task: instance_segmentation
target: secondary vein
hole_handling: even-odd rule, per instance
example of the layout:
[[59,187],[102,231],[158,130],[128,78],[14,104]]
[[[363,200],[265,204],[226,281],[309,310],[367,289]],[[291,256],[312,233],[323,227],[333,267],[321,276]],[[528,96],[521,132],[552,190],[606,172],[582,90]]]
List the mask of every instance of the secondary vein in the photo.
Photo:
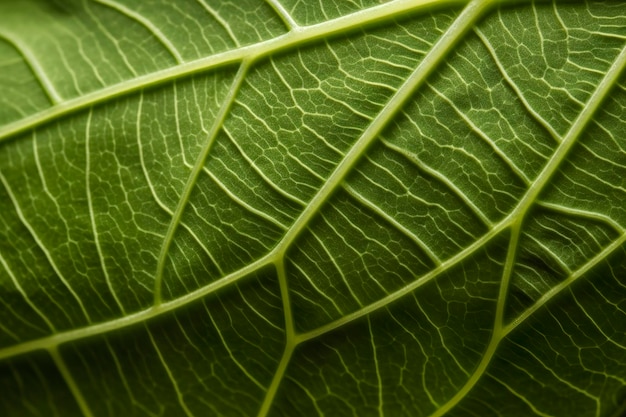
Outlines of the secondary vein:
[[160,252],[155,276],[154,297],[154,305],[157,306],[162,303],[162,283],[166,259],[177,228],[180,223],[184,210],[188,203],[192,191],[205,164],[206,159],[213,144],[225,120],[244,79],[250,65],[250,61],[244,61],[240,67],[233,81],[230,89],[227,95],[224,99],[223,103],[211,128],[204,146],[197,158],[188,179],[173,215],[164,239]]

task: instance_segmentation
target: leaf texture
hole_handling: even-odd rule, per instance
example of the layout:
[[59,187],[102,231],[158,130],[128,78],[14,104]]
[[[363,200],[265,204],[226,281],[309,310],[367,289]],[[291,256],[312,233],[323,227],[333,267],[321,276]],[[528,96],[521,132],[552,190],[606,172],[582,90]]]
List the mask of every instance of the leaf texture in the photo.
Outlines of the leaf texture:
[[61,2],[0,0],[0,414],[4,416],[618,416],[626,407],[626,130],[626,6],[622,2],[388,1],[204,0],[174,1],[76,0]]

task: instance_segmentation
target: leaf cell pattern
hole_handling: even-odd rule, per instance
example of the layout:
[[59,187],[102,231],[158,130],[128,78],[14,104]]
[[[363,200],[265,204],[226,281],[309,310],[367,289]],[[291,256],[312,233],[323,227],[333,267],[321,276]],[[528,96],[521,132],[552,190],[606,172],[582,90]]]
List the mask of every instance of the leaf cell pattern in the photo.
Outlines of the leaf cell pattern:
[[152,1],[93,0],[55,1],[0,2],[0,412],[7,416],[322,416],[616,416],[626,408],[626,138],[626,7],[619,1],[560,2],[496,2],[485,0],[445,3],[435,0],[349,1],[239,0]]

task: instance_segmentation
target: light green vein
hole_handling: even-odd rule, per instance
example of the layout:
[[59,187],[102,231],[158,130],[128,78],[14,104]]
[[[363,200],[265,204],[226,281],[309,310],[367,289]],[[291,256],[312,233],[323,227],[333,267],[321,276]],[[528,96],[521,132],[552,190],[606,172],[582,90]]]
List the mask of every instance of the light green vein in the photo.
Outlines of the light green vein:
[[55,364],[59,370],[81,411],[85,417],[94,417],[94,415],[91,411],[79,387],[58,350],[55,346],[49,352]]
[[347,32],[387,20],[392,20],[407,13],[427,9],[430,5],[463,4],[467,1],[417,0],[400,0],[392,3],[384,4],[322,23],[305,27],[270,40],[235,49],[179,65],[119,83],[60,103],[47,109],[4,126],[0,128],[0,142],[8,139],[20,133],[42,125],[48,122],[97,104],[109,101],[143,89],[172,81],[193,74],[219,68],[248,59],[252,61],[258,58],[299,47],[310,42],[339,34],[343,35]]
[[385,140],[381,140],[382,144],[412,162],[417,168],[449,189],[466,205],[485,226],[490,227],[492,226],[492,222],[482,210],[452,181],[440,172],[429,166],[419,159],[417,155],[406,150]]
[[258,270],[273,263],[275,259],[265,256],[241,269],[234,272],[219,280],[179,298],[144,310],[111,320],[61,332],[45,337],[28,341],[0,349],[0,360],[43,349],[51,349],[64,343],[83,339],[124,328],[147,321],[158,316],[180,308],[232,284],[248,276]]
[[289,292],[287,276],[283,258],[275,261],[275,266],[279,282],[285,323],[285,336],[286,334],[285,344],[282,356],[268,388],[258,413],[258,417],[263,417],[267,415],[272,405],[280,384],[283,379],[286,370],[296,346],[294,321]]
[[511,387],[503,381],[499,379],[492,375],[488,375],[493,379],[504,387],[512,394],[526,404],[532,411],[534,416],[547,417],[554,417],[554,415],[544,413],[535,407],[534,403],[516,391]]
[[282,230],[286,230],[287,226],[282,223],[281,222],[265,212],[252,206],[252,205],[244,200],[240,197],[234,192],[229,189],[222,181],[207,168],[203,166],[203,171],[227,196],[241,207],[266,221],[273,224]]
[[228,22],[223,19],[216,10],[215,10],[204,1],[202,0],[197,0],[198,2],[217,23],[225,30],[235,45],[240,45],[239,41],[238,41],[236,36],[232,29],[228,23]]
[[515,223],[511,235],[503,275],[502,282],[500,286],[499,293],[494,320],[494,327],[489,344],[485,350],[481,359],[476,368],[471,374],[464,385],[446,402],[439,407],[435,412],[431,414],[431,417],[438,417],[443,416],[460,402],[472,389],[478,381],[482,378],[495,354],[498,346],[502,338],[502,326],[508,286],[514,266],[517,246],[519,238],[521,223]]
[[267,2],[274,10],[279,16],[285,25],[288,30],[298,30],[300,27],[283,5],[277,0],[266,0]]
[[0,254],[0,263],[9,276],[17,291],[21,294],[25,301],[36,313],[46,324],[53,333],[57,331],[54,325],[36,305],[30,298],[27,293],[23,288],[14,273],[12,272],[1,253]]
[[378,413],[379,417],[384,417],[384,406],[383,385],[378,358],[377,346],[374,339],[374,334],[370,316],[369,315],[367,320],[370,337],[370,342],[374,361],[373,365],[376,371],[378,398]]
[[285,267],[285,263],[283,259],[275,261],[275,265],[280,285],[281,296],[283,304],[285,325],[287,344],[289,346],[293,340],[295,335],[295,328],[289,293],[287,275]]
[[622,247],[626,242],[626,232],[610,244],[592,258],[580,268],[574,272],[566,279],[562,281],[557,285],[553,287],[540,297],[535,303],[509,324],[502,329],[503,338],[524,322],[556,296],[569,287],[576,281],[582,277],[594,267],[607,258],[611,254]]
[[188,417],[193,417],[194,415],[189,409],[187,405],[184,400],[184,396],[179,387],[175,377],[172,372],[156,342],[149,328],[146,325],[146,331],[151,342],[156,352],[160,362],[166,372],[171,383],[175,391],[177,396],[178,402],[180,406]]
[[473,0],[439,39],[413,72],[383,108],[340,162],[328,179],[309,203],[273,252],[278,256],[284,256],[287,250],[325,203],[330,195],[336,190],[343,180],[356,164],[367,149],[378,137],[382,131],[421,85],[425,82],[427,77],[434,71],[462,37],[471,27],[491,2]]
[[510,232],[509,243],[501,280],[497,302],[493,328],[492,341],[495,343],[496,336],[502,329],[504,322],[505,309],[509,291],[509,286],[514,272],[520,238],[522,231],[522,220],[513,223]]
[[[136,131],[135,138],[136,138],[140,164],[144,175],[145,181],[157,205],[169,215],[173,216],[174,214],[169,207],[161,201],[150,177],[150,174],[147,168],[146,159],[144,156],[144,148],[142,145],[142,124],[143,122],[142,117],[144,97],[143,91],[138,94],[139,98],[137,108],[137,114],[135,126]],[[90,116],[91,118],[91,111]]]
[[561,141],[561,137],[558,133],[530,104],[521,90],[510,76],[498,58],[495,49],[491,44],[488,39],[478,27],[474,31],[481,40],[485,47],[487,49],[503,77],[507,83],[515,92],[520,101],[524,107],[533,117],[551,136],[557,143]]
[[435,265],[439,265],[441,261],[438,257],[425,242],[424,242],[415,234],[391,215],[387,213],[348,184],[344,184],[343,188],[351,195],[361,203],[371,210],[382,219],[393,227],[393,228],[401,233],[415,243],[428,257]]
[[162,287],[163,275],[167,256],[177,228],[180,223],[185,208],[189,200],[191,193],[198,178],[204,167],[206,159],[213,144],[219,132],[244,79],[249,65],[249,61],[244,61],[237,73],[218,113],[203,148],[196,159],[193,169],[189,176],[186,184],[173,215],[160,250],[155,277],[154,296],[154,306],[159,305],[162,301]]
[[266,394],[256,417],[263,417],[267,416],[273,403],[273,400],[278,391],[279,386],[285,374],[292,355],[296,345],[286,345],[282,356]]
[[184,60],[175,46],[160,30],[155,24],[137,12],[123,5],[112,0],[93,0],[98,3],[109,7],[131,19],[134,20],[147,29],[150,33],[156,37],[159,41],[175,59],[180,64],[184,62]]
[[18,40],[10,37],[3,33],[0,33],[0,39],[8,43],[16,49],[22,56],[25,62],[34,74],[36,79],[51,102],[54,105],[62,102],[63,100],[51,81],[34,55],[27,46]]
[[494,318],[493,330],[489,344],[485,350],[481,359],[476,368],[469,376],[465,384],[458,390],[454,396],[436,410],[431,416],[432,417],[444,415],[464,398],[485,373],[495,354],[498,346],[502,338],[502,331],[503,321],[509,285],[513,272],[518,244],[521,231],[521,222],[513,222],[506,259],[502,274],[502,278],[499,291]]
[[347,314],[340,318],[310,331],[298,334],[297,339],[299,343],[316,337],[343,326],[357,319],[367,315],[384,307],[412,292],[457,265],[463,260],[468,258],[474,253],[485,247],[486,244],[491,241],[501,232],[510,226],[510,222],[502,221],[473,243],[452,257],[444,261],[432,270],[420,277],[416,277],[413,282],[358,310]]
[[[266,387],[253,376],[246,368],[236,357],[225,338],[213,316],[210,310],[205,303],[204,305],[206,313],[215,329],[217,334],[221,341],[222,345],[227,352],[230,359],[241,371],[244,375],[258,387],[261,391],[265,391]],[[229,318],[231,314],[227,313]]]
[[91,132],[90,134],[93,109],[90,109],[87,118],[85,130],[85,183],[87,202],[92,232],[96,249],[100,263],[106,282],[107,287],[119,308],[122,313],[126,314],[124,307],[119,298],[117,292],[113,286],[113,284],[107,268],[103,252],[101,245],[96,223],[95,214],[93,206],[91,184],[91,161],[90,142]]
[[[85,307],[83,302],[59,269],[50,252],[40,239],[34,228],[27,220],[22,210],[19,205],[16,197],[12,189],[9,185],[4,175],[0,171],[0,182],[5,188],[17,215],[24,226],[29,232],[32,238],[37,244],[40,249],[45,256],[51,267],[63,285],[76,301],[88,323],[91,323],[91,319],[89,314]],[[68,314],[64,311],[66,315]]]
[[611,218],[600,213],[583,210],[564,206],[563,205],[539,201],[535,205],[555,212],[598,221],[612,228],[620,234],[625,232],[624,228],[621,225]]

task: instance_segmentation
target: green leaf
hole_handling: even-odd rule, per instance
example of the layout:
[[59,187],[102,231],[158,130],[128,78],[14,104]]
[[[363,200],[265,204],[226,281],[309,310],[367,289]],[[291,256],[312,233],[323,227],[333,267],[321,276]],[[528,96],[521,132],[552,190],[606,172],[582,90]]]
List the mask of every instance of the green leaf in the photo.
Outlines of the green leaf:
[[0,416],[617,416],[626,406],[626,4],[622,2],[448,2],[431,0],[359,1],[238,0],[132,1],[128,0],[0,1]]

